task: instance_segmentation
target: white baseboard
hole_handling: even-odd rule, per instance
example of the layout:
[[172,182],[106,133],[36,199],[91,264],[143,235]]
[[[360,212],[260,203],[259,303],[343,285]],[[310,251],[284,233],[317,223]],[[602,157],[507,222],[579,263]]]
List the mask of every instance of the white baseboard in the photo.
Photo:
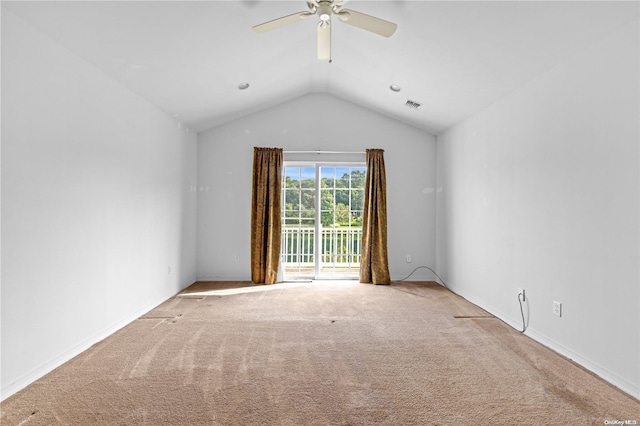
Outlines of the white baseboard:
[[[159,298],[148,304],[122,319],[88,338],[71,348],[58,355],[3,387],[0,391],[0,401],[4,400],[89,348],[93,345],[109,336],[159,305],[175,294],[171,294],[165,297]],[[637,399],[640,399],[640,390],[639,386],[597,364],[544,335],[528,328],[525,334],[534,340],[577,363],[609,383]],[[519,320],[513,319],[489,305],[459,293],[452,288],[452,291],[477,306],[485,310],[503,321],[515,329],[519,330],[521,326]],[[218,277],[197,277],[197,281],[243,281],[247,278]],[[436,281],[434,275],[412,276],[411,281]],[[405,277],[391,277],[394,282]]]
[[412,281],[418,282],[425,281],[435,281],[437,282],[435,275],[431,274],[424,274],[422,275],[418,274],[414,274],[410,276],[408,278],[406,274],[404,275],[395,275],[391,276],[391,280],[394,281],[398,281],[402,280],[411,282]]
[[137,319],[176,294],[173,293],[168,295],[158,298],[139,309],[91,336],[47,361],[13,381],[7,384],[0,389],[0,402],[18,392],[27,386],[60,366],[91,347],[93,345],[106,338]]
[[213,281],[237,281],[250,282],[252,281],[250,276],[224,276],[218,275],[212,276],[208,275],[196,276],[196,281],[200,282]]
[[[207,281],[251,281],[251,277],[227,276],[199,276],[195,279],[202,282]],[[435,275],[431,274],[420,275],[414,274],[409,277],[406,281],[437,281]],[[394,275],[390,277],[392,281],[397,281],[405,279],[408,275]]]
[[544,335],[536,332],[535,330],[527,330],[525,334],[538,342],[570,359],[598,376],[612,385],[635,398],[640,400],[640,386],[639,386],[620,376],[611,372],[597,363],[590,360],[556,342]]
[[[524,334],[539,343],[543,345],[583,367],[617,388],[637,399],[640,399],[640,386],[610,371],[580,354],[575,352],[534,329],[528,328]],[[521,320],[512,318],[489,305],[473,298],[467,297],[463,294],[459,293],[453,289],[452,291],[470,302],[495,316],[520,332],[522,328]]]

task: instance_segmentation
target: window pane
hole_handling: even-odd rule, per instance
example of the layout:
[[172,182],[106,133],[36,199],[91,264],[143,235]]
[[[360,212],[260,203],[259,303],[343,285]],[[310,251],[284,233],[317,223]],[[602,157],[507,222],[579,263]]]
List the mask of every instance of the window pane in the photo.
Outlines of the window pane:
[[336,209],[334,216],[335,224],[338,226],[349,226],[350,222],[350,215],[348,206],[341,204],[337,204]]
[[299,188],[300,184],[300,168],[296,167],[288,167],[284,168],[284,182],[284,186],[288,188]]
[[302,187],[310,188],[314,188],[315,186],[314,181],[315,183],[315,168],[303,167],[304,168],[300,168],[300,171]]
[[[300,194],[299,190],[295,189],[286,189],[288,190],[284,190],[284,197],[285,207],[288,208],[297,208],[297,207],[299,203],[299,194]],[[292,207],[288,207],[289,204]]]
[[323,227],[328,227],[333,226],[334,220],[334,211],[332,210],[327,211],[325,210],[326,211],[321,211],[321,223]]
[[362,210],[363,208],[364,191],[362,190],[352,190],[351,193],[351,208],[354,210]]
[[362,216],[363,212],[360,210],[356,211],[351,211],[351,226],[360,227],[362,226]]
[[349,188],[350,172],[349,168],[343,167],[340,167],[336,168],[336,187],[345,188]]
[[320,185],[324,188],[333,188],[335,185],[335,168],[331,167],[321,167],[321,173],[320,173],[322,185]]
[[315,190],[311,189],[312,190],[301,190],[301,205],[300,209],[303,210],[314,210],[315,208]]
[[352,168],[351,175],[351,188],[364,188],[366,173],[366,168]]
[[332,190],[322,190],[321,193],[321,206],[320,206],[322,210],[330,210],[334,209],[335,204],[334,191]]
[[335,200],[336,206],[341,205],[349,207],[349,195],[350,191],[345,189],[340,189],[342,190],[336,190],[335,196]]

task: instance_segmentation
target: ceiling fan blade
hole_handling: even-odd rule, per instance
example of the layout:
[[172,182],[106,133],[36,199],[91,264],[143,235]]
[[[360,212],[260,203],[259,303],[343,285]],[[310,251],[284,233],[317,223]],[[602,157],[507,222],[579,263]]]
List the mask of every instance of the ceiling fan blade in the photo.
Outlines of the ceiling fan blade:
[[268,31],[290,24],[297,22],[314,15],[314,13],[305,11],[289,15],[279,18],[260,24],[256,25],[252,27],[254,31],[258,33],[262,33]]
[[385,37],[389,37],[394,34],[397,28],[397,24],[375,17],[363,13],[348,9],[342,9],[335,13],[335,14],[339,19],[346,23],[357,27],[380,35]]
[[331,58],[331,28],[330,21],[322,21],[318,24],[317,35],[317,52],[319,60],[325,60]]

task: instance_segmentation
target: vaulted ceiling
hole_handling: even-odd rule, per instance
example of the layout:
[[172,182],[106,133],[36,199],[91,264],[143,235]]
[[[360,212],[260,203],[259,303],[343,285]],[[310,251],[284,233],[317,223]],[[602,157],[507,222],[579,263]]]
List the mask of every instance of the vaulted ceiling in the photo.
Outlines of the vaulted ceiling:
[[[638,16],[638,2],[474,1],[377,1],[349,0],[345,7],[397,23],[399,28],[392,37],[386,38],[345,24],[334,18],[332,24],[332,62],[318,60],[316,56],[316,18],[304,20],[263,34],[252,32],[253,25],[308,9],[305,1],[248,1],[89,1],[3,2],[3,6],[153,104],[195,130],[200,131],[310,93],[327,93],[437,134],[498,100],[570,56],[601,39]],[[308,111],[318,117],[318,125],[332,125],[322,121],[322,111]],[[407,99],[422,104],[418,109],[405,106]],[[249,88],[241,91],[237,85],[248,81]],[[392,83],[401,87],[399,93],[389,90]]]

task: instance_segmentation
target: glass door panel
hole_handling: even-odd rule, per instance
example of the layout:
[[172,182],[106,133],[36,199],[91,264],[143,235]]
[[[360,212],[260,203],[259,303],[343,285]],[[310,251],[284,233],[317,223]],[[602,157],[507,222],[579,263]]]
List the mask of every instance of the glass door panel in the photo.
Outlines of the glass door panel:
[[320,166],[320,233],[319,278],[354,278],[359,276],[360,242],[362,231],[362,201],[364,193],[364,185],[365,167]]
[[289,167],[285,166],[283,179],[282,214],[283,222],[281,244],[282,265],[284,278],[312,278],[316,277],[315,260],[316,187],[316,172],[315,167]]

